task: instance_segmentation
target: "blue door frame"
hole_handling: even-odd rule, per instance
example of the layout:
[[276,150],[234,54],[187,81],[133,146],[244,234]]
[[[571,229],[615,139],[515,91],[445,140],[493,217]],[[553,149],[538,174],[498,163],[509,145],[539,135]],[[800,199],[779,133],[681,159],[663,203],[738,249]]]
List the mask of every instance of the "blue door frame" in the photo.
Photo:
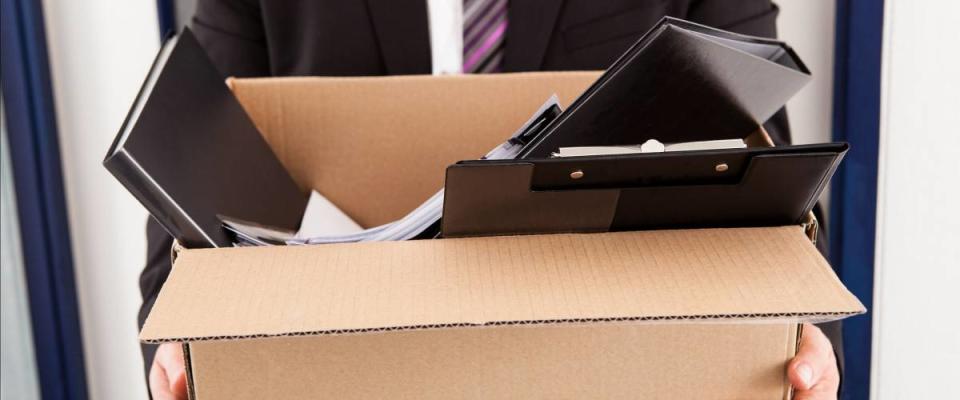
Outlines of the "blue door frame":
[[837,266],[843,283],[867,306],[868,314],[851,318],[844,322],[844,342],[845,366],[843,399],[869,400],[870,390],[872,324],[874,264],[879,133],[884,0],[836,0],[836,15],[835,84],[833,130],[834,140],[851,142],[851,149],[833,180],[831,192],[830,229],[830,259]]
[[2,33],[2,88],[21,237],[40,392],[44,399],[81,400],[87,398],[82,343],[65,202],[58,141],[48,63],[42,9],[39,1],[25,0],[0,0],[0,29]]
[[177,22],[176,20],[175,5],[172,0],[157,0],[158,21],[161,41],[174,31]]

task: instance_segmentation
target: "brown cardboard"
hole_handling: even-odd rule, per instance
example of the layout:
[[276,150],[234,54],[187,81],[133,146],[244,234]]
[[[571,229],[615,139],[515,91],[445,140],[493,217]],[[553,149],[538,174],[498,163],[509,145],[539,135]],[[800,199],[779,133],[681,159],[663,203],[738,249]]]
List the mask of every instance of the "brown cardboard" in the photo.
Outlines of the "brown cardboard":
[[611,324],[591,326],[497,328],[400,332],[388,334],[300,337],[255,340],[198,342],[191,345],[197,399],[312,399],[316,398],[475,399],[781,399],[785,398],[785,363],[795,352],[796,327],[790,324],[750,325],[709,324],[623,325]]
[[374,226],[400,218],[442,188],[446,166],[461,160],[479,158],[508,138],[553,94],[557,94],[563,106],[567,106],[600,75],[596,72],[569,72],[565,73],[530,73],[465,76],[404,76],[367,78],[285,78],[231,79],[229,83],[240,101],[283,164],[301,186],[319,190],[363,226]]
[[283,248],[263,247],[183,251],[140,336],[149,342],[376,332],[453,327],[597,322],[711,320],[817,321],[855,314],[863,310],[859,302],[845,290],[799,226],[768,228],[673,230],[586,234],[536,235],[414,241],[337,244]]
[[[784,369],[797,348],[799,322],[831,320],[862,312],[863,307],[842,285],[799,226],[754,228],[682,230],[498,237],[292,247],[178,250],[174,267],[142,331],[140,339],[149,342],[185,341],[191,396],[196,399],[298,398],[790,398]],[[509,136],[552,92],[567,104],[599,75],[591,72],[439,77],[235,79],[228,82],[277,155],[303,188],[316,188],[364,225],[375,225],[402,216],[442,186],[445,166],[460,159],[477,158]],[[770,143],[761,128],[748,139],[752,146]]]

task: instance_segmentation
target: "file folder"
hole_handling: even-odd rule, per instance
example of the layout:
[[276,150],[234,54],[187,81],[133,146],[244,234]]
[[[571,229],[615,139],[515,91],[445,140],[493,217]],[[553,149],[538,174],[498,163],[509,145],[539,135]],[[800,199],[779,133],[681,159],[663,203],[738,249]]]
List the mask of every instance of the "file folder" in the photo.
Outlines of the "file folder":
[[593,146],[639,144],[651,139],[673,142],[689,142],[739,137],[753,131],[770,117],[811,80],[810,72],[787,44],[776,40],[737,34],[666,16],[632,46],[589,88],[568,108],[549,124],[537,138],[525,147],[519,158],[544,158],[560,147],[589,145]]
[[518,160],[480,160],[462,161],[447,168],[442,231],[444,237],[574,232],[598,232],[666,228],[787,226],[804,222],[849,147],[845,142],[824,144],[681,152]]
[[273,152],[226,84],[189,28],[184,28],[183,33],[164,42],[127,117],[103,161],[104,166],[149,212],[179,243],[192,248],[233,246],[233,240],[221,227],[220,215],[294,231],[298,227],[308,200]]

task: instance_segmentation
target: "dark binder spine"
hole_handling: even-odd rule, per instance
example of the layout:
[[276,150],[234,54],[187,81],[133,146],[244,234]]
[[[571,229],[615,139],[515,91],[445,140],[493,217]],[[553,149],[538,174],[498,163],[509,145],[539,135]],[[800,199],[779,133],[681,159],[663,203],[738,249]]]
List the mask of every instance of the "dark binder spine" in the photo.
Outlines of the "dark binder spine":
[[[193,220],[145,171],[129,153],[122,149],[118,150],[103,161],[103,165],[148,211],[171,236],[181,238],[185,237],[206,238],[206,242],[196,243],[181,243],[191,248],[208,247],[218,247],[217,243],[201,230]],[[163,220],[159,216],[167,216]]]

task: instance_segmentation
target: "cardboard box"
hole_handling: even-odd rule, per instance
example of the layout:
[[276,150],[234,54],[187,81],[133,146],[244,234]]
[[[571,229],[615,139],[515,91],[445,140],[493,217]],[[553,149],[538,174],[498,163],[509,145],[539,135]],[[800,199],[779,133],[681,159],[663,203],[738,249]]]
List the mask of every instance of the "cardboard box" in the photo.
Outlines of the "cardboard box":
[[[150,343],[184,342],[192,399],[419,398],[694,398],[783,399],[791,396],[784,368],[797,350],[801,322],[831,320],[864,312],[863,306],[843,286],[800,226],[515,236],[310,246],[176,250],[175,265],[140,335]],[[228,83],[281,160],[303,189],[316,188],[366,227],[403,216],[443,185],[445,166],[462,159],[477,158],[504,140],[553,92],[567,105],[597,77],[595,72],[438,77],[232,79]]]

